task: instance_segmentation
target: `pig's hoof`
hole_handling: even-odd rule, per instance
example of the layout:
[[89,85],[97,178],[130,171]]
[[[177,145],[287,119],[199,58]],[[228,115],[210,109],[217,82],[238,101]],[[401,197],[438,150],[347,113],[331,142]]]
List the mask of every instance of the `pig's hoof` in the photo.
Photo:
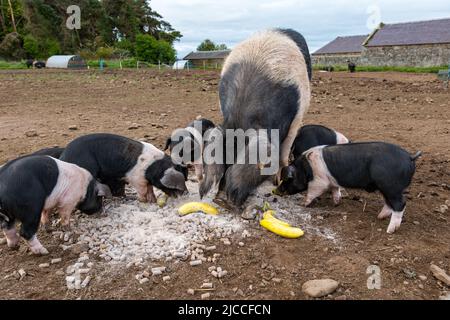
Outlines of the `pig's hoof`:
[[44,247],[39,247],[37,248],[30,248],[33,254],[38,256],[42,256],[50,254],[49,253],[49,251]]
[[53,229],[50,224],[44,224],[46,225],[42,225],[42,227],[46,233],[52,233],[53,231]]
[[15,244],[8,244],[8,246],[9,250],[14,251],[18,251],[20,249],[20,245],[17,243]]
[[399,229],[401,225],[401,221],[397,221],[393,220],[390,224],[387,231],[388,234],[394,234],[398,229],[399,231]]

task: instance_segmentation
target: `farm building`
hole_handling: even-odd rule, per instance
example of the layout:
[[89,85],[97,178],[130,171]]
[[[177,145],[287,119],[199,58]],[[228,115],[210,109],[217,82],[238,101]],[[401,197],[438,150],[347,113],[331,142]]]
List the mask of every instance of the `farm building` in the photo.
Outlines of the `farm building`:
[[361,58],[361,63],[365,65],[382,66],[417,66],[421,67],[440,66],[448,65],[450,61],[450,19],[435,20],[405,23],[389,24],[381,24],[368,38],[364,44],[365,49]]
[[319,65],[333,66],[338,65],[347,65],[346,61],[350,60],[360,65],[369,66],[406,66],[421,67],[444,66],[450,64],[450,19],[435,20],[392,24],[382,24],[368,36],[361,36],[339,37],[312,54],[314,64]]
[[336,65],[347,65],[347,59],[358,64],[363,50],[363,42],[367,39],[368,35],[357,35],[359,36],[338,37],[334,40],[312,54],[313,62],[314,64],[319,65],[329,66]]
[[46,68],[71,69],[83,69],[87,68],[87,64],[86,63],[80,56],[72,55],[57,55],[50,57],[47,61]]
[[222,67],[226,58],[227,58],[231,51],[229,50],[224,50],[220,51],[202,51],[192,52],[186,56],[183,60],[187,60],[191,62],[192,65],[196,68],[214,68],[218,69]]

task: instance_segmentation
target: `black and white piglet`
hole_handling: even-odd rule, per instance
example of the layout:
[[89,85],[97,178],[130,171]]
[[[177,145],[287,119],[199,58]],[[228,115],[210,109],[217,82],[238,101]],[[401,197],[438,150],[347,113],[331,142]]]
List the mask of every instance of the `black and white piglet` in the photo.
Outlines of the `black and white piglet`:
[[330,189],[332,190],[334,202],[338,204],[341,198],[340,187],[363,189],[369,192],[380,191],[385,198],[385,206],[379,215],[379,219],[392,218],[387,233],[393,233],[400,227],[406,206],[404,193],[411,183],[416,168],[415,162],[421,155],[420,151],[413,157],[406,151],[396,145],[380,142],[371,142],[367,143],[359,143],[331,146],[321,146],[310,149],[300,157],[290,166],[283,169],[282,174],[282,182],[277,191],[281,194],[294,194],[308,190],[306,206],[310,205],[314,200]]
[[176,196],[181,195],[187,191],[185,182],[187,178],[187,169],[180,165],[175,165],[170,157],[154,146],[150,144],[133,140],[122,136],[110,134],[91,134],[79,138],[71,142],[64,151],[60,159],[67,162],[75,164],[89,171],[96,179],[109,186],[114,196],[125,196],[125,184],[129,184],[137,191],[140,202],[157,202],[153,187],[158,188],[170,196]]
[[328,146],[340,144],[346,144],[350,142],[348,138],[341,133],[327,127],[319,125],[306,125],[301,128],[298,133],[293,145],[292,149],[292,153],[293,159],[299,158],[305,152],[314,147],[327,145]]
[[171,155],[173,151],[178,146],[179,148],[182,143],[185,143],[184,139],[187,137],[190,139],[190,146],[189,155],[184,155],[182,150],[179,155],[182,159],[186,156],[187,160],[182,163],[185,165],[193,165],[197,179],[200,181],[203,179],[203,163],[202,159],[203,153],[203,139],[207,131],[211,129],[215,128],[215,124],[210,120],[201,118],[192,122],[185,128],[178,134],[180,134],[177,140],[173,139],[173,136],[167,140],[166,145],[164,151],[170,150],[169,151]]
[[98,183],[88,171],[73,164],[66,163],[48,156],[28,156],[10,162],[0,169],[0,223],[6,237],[8,246],[13,249],[19,245],[19,238],[16,232],[15,224],[17,220],[22,223],[20,234],[28,243],[31,250],[34,254],[48,254],[47,250],[42,245],[36,236],[40,222],[48,228],[50,214],[53,209],[57,209],[61,218],[62,226],[68,228],[70,223],[70,215],[76,208],[87,214],[94,214],[102,209],[102,197],[110,195],[109,188]]

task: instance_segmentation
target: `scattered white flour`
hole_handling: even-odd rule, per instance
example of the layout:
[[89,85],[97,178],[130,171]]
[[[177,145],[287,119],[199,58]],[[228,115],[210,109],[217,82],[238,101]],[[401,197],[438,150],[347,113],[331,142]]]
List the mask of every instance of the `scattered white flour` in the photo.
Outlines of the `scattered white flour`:
[[[205,248],[215,244],[220,240],[226,245],[242,243],[242,239],[250,236],[250,222],[243,220],[240,216],[221,209],[221,214],[217,216],[211,216],[201,213],[197,213],[183,217],[178,216],[178,208],[183,204],[193,201],[199,201],[198,194],[198,184],[188,182],[189,195],[179,199],[169,199],[165,208],[161,209],[155,204],[143,204],[130,197],[126,199],[116,199],[106,205],[104,214],[97,216],[80,216],[74,224],[74,230],[79,236],[75,244],[85,245],[89,247],[88,253],[97,255],[104,260],[113,264],[140,265],[145,264],[148,260],[159,261],[184,260],[203,260],[212,259]],[[317,227],[313,225],[311,211],[300,205],[299,196],[282,198],[279,202],[271,203],[272,208],[277,211],[277,216],[293,225],[300,227],[306,232],[336,242],[336,235],[331,229]],[[248,202],[261,206],[267,198],[263,196],[273,191],[274,186],[270,183],[266,183],[259,188],[257,196],[252,197]],[[267,232],[252,222],[252,229],[260,228],[262,233]]]

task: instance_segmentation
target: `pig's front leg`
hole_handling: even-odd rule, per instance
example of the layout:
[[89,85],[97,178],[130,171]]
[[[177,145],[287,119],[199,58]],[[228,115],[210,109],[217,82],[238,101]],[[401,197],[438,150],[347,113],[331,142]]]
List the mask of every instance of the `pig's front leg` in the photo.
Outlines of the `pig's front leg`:
[[29,247],[33,254],[38,255],[48,255],[49,253],[49,251],[41,244],[36,235],[34,236],[33,236],[31,240],[27,241]]
[[333,201],[336,206],[339,205],[342,198],[342,196],[341,189],[338,187],[333,187],[332,190]]
[[392,216],[392,209],[386,204],[385,204],[382,210],[378,216],[378,219],[383,220],[388,218]]
[[45,231],[47,232],[51,232],[50,217],[50,210],[43,210],[43,212],[41,214],[41,224]]
[[194,164],[194,168],[195,172],[198,182],[201,182],[203,179],[203,165],[201,164]]
[[390,223],[388,228],[387,233],[392,234],[394,233],[400,228],[402,221],[404,213],[404,211],[402,212],[393,212],[392,214]]
[[4,230],[3,232],[6,238],[7,242],[7,246],[11,249],[17,249],[19,246],[19,241],[20,239],[17,233],[17,231],[15,227],[10,228],[12,229]]
[[149,203],[156,203],[157,201],[157,199],[154,193],[154,191],[153,186],[149,184],[147,188],[147,193],[146,198]]
[[70,221],[71,215],[75,208],[73,205],[68,205],[59,209],[59,213],[61,220],[61,224],[62,230],[66,231],[70,231]]
[[325,193],[328,189],[328,185],[320,181],[313,181],[309,184],[308,189],[307,197],[306,199],[305,206],[308,207],[312,204],[313,201]]

